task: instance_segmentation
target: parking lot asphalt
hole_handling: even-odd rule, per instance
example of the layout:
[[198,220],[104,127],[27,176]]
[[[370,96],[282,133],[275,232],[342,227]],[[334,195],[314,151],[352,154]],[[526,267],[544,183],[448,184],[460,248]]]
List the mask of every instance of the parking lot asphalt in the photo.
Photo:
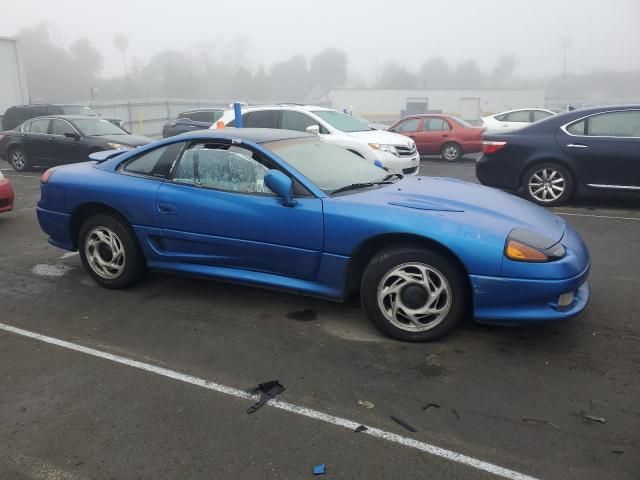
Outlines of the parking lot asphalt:
[[[541,326],[517,327],[485,327],[469,321],[438,343],[407,344],[385,338],[374,329],[356,304],[339,304],[252,288],[157,274],[129,291],[111,291],[98,287],[83,270],[79,258],[48,245],[36,222],[34,207],[39,196],[39,173],[4,172],[16,190],[15,212],[0,215],[0,322],[0,397],[0,479],[311,479],[313,465],[326,464],[325,478],[469,479],[484,478],[638,479],[640,470],[640,202],[636,199],[580,202],[556,210],[580,232],[592,252],[592,299],[586,311],[573,320]],[[287,389],[277,398],[288,403],[281,408],[265,407],[250,415],[244,411],[254,402],[233,393],[276,378]],[[453,165],[430,158],[422,163],[422,173],[475,181],[472,158]],[[393,421],[393,414],[418,429],[414,434]],[[371,432],[354,433],[350,422],[367,425]],[[15,327],[53,340],[6,330]]]

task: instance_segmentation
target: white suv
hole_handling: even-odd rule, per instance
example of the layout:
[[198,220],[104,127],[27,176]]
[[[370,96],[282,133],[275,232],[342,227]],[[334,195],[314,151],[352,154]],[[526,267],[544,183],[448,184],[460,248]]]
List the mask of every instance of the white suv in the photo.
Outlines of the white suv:
[[530,109],[521,109],[502,112],[489,116],[481,118],[482,124],[486,129],[487,132],[504,132],[516,130],[527,126],[535,122],[556,114],[554,111],[540,108],[532,108]]
[[[275,105],[271,106],[247,106],[242,108],[243,126],[249,128],[268,128],[285,129],[318,134],[326,141],[343,147],[373,163],[377,160],[391,173],[410,175],[417,175],[419,171],[420,157],[414,141],[400,134],[374,129],[356,117],[323,107],[294,105]],[[227,110],[220,119],[210,128],[235,127],[235,115],[233,110]]]

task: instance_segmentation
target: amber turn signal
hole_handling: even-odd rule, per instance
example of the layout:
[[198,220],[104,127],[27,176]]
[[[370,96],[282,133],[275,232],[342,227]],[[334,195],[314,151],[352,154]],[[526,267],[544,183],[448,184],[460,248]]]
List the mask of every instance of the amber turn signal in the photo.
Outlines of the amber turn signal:
[[528,261],[541,262],[548,261],[549,257],[544,253],[536,249],[512,239],[507,242],[506,254],[507,258],[518,261]]

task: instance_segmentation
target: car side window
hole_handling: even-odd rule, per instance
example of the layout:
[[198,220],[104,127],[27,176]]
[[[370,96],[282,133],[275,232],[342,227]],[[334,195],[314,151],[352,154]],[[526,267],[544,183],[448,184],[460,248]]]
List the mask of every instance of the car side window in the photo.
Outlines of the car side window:
[[530,112],[527,110],[523,111],[511,112],[505,115],[504,121],[511,122],[521,122],[530,123]]
[[577,122],[570,125],[565,129],[571,134],[574,135],[585,135],[586,127],[586,120],[584,120]]
[[124,165],[121,170],[127,173],[163,179],[167,177],[184,146],[186,142],[178,142],[156,148],[135,157]]
[[303,113],[294,111],[283,111],[282,122],[282,128],[284,129],[305,132],[307,127],[316,125],[320,126],[318,122],[309,116]]
[[419,129],[420,119],[409,119],[396,126],[393,130],[395,132],[402,133],[415,132]]
[[244,126],[248,128],[269,128],[278,129],[278,124],[279,110],[261,110],[259,111],[250,112],[245,116],[243,115]]
[[640,137],[640,111],[625,111],[621,112],[613,112],[596,115],[588,118],[587,131],[587,135],[592,136],[625,137]]
[[269,170],[266,166],[244,153],[244,149],[233,149],[223,145],[197,146],[185,150],[175,170],[173,180],[178,183],[231,192],[255,194],[273,194],[264,183],[264,177]]
[[451,129],[448,124],[444,119],[438,118],[426,118],[424,121],[423,131],[443,131]]
[[537,110],[533,111],[533,122],[538,121],[548,117],[552,115],[551,113],[543,111],[542,111]]
[[50,121],[49,119],[36,119],[31,122],[29,132],[31,133],[44,134],[48,134]]
[[71,134],[77,134],[77,132],[73,126],[67,122],[63,120],[58,119],[54,119],[52,122],[52,134],[55,135],[63,136],[68,133]]

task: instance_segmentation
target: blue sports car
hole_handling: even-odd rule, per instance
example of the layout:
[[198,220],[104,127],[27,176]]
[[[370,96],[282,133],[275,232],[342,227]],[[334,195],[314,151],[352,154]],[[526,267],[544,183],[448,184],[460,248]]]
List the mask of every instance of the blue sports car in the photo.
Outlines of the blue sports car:
[[578,234],[564,220],[529,202],[498,190],[448,178],[406,177],[391,174],[348,151],[307,133],[265,129],[230,129],[179,135],[129,151],[98,152],[90,157],[95,161],[49,169],[43,176],[37,216],[52,245],[73,251],[78,250],[88,272],[101,286],[124,289],[142,278],[147,269],[178,273],[283,290],[340,301],[359,291],[364,310],[376,327],[393,338],[410,341],[429,341],[448,333],[465,315],[473,315],[478,321],[504,323],[562,319],[576,315],[585,308],[589,295],[588,276],[590,264],[589,252]]

